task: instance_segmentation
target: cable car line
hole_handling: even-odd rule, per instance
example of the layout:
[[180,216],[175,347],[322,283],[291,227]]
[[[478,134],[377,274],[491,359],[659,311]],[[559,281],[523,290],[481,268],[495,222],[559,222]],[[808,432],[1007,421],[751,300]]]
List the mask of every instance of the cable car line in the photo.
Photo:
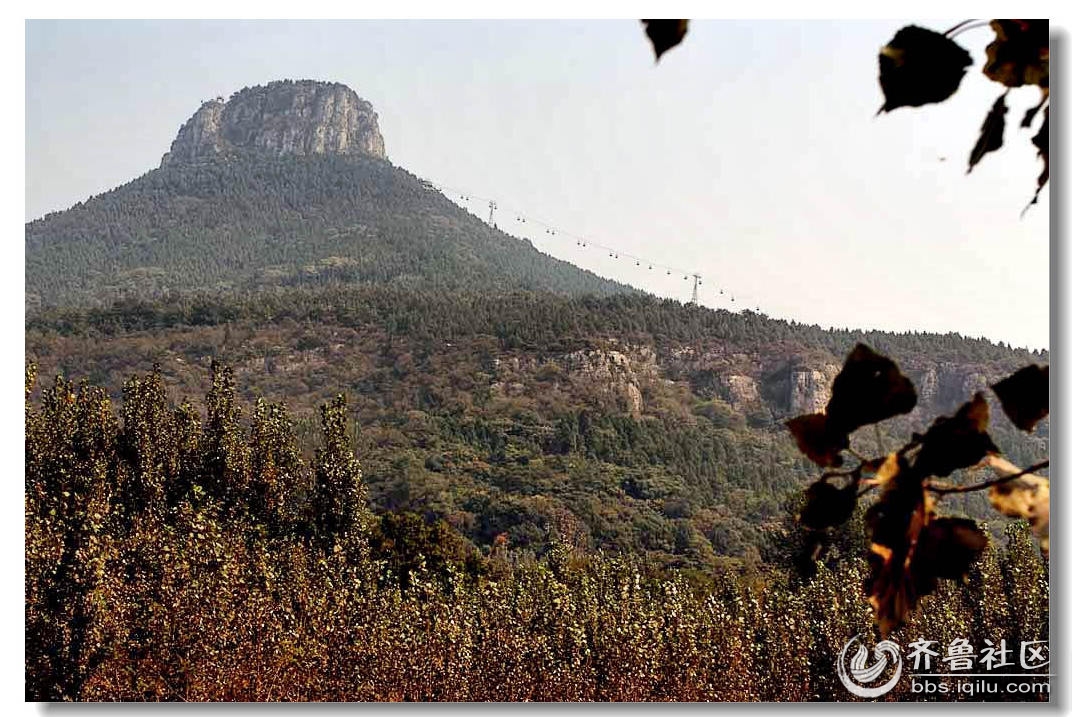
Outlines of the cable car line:
[[[624,258],[633,261],[636,267],[647,266],[648,271],[665,270],[667,277],[680,273],[686,281],[691,277],[694,281],[691,303],[698,303],[698,287],[703,285],[703,278],[701,274],[651,260],[647,258],[621,252],[616,248],[567,231],[557,226],[533,217],[515,207],[506,207],[498,203],[493,199],[427,180],[422,182],[444,194],[450,193],[466,203],[477,202],[503,209],[509,217],[512,213],[516,225],[537,226],[543,229],[542,237],[561,236],[574,241],[576,246],[583,248],[595,248],[606,252],[609,258],[617,260]],[[729,294],[729,303],[736,305],[740,303],[753,304],[749,296],[734,292]],[[718,296],[726,297],[725,285],[719,287]],[[518,236],[533,242],[535,238],[525,236],[519,233]],[[735,301],[738,295],[742,296],[742,302]],[[756,304],[755,311],[760,312],[760,308]],[[494,226],[494,221],[488,222]]]

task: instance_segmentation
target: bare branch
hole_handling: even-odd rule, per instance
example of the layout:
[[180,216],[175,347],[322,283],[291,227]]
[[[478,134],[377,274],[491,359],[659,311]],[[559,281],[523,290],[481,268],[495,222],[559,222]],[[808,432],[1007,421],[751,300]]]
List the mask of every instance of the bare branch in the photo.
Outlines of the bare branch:
[[964,493],[985,489],[1011,481],[1049,466],[1049,460],[1044,460],[1016,473],[1004,475],[998,478],[976,484],[961,486],[929,483],[925,485],[926,489],[938,494]]

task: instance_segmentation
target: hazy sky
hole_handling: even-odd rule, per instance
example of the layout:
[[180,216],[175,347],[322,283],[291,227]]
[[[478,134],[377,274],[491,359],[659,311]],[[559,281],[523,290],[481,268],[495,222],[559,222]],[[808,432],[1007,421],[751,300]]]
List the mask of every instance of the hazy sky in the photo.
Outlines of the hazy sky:
[[[959,332],[1036,348],[1049,346],[1049,192],[1021,219],[1041,166],[1019,119],[1038,96],[1033,87],[1010,92],[1006,146],[965,177],[966,159],[998,88],[978,72],[992,31],[982,28],[957,37],[976,58],[958,93],[944,104],[874,116],[881,102],[875,53],[905,21],[695,21],[684,43],[655,64],[641,26],[634,21],[242,21],[45,21],[26,24],[26,220],[36,218],[128,181],[156,167],[179,127],[207,99],[280,78],[342,81],[375,105],[390,160],[422,177],[499,201],[499,227],[512,232],[517,211],[642,257],[703,274],[702,301],[709,306],[758,308],[772,316],[828,326]],[[526,233],[547,252],[659,294],[687,300],[692,283],[541,233]],[[957,19],[922,23],[942,31]]]

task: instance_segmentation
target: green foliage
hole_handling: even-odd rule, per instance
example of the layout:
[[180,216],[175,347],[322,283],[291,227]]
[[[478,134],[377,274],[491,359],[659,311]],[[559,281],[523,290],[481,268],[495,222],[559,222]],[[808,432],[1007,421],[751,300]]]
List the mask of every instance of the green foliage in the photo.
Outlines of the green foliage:
[[[1004,549],[966,518],[934,518],[922,485],[897,459],[865,526],[852,520],[861,469],[839,490],[822,480],[807,491],[801,520],[824,534],[804,537],[804,553],[828,555],[804,577],[788,569],[798,538],[786,528],[785,507],[798,499],[808,470],[782,427],[795,368],[829,360],[862,340],[903,359],[908,374],[946,363],[970,366],[987,380],[1032,354],[961,337],[838,331],[658,300],[555,260],[477,220],[407,173],[379,160],[335,157],[281,158],[242,153],[197,164],[171,166],[26,226],[28,352],[62,374],[74,365],[106,388],[60,378],[35,396],[36,365],[26,370],[26,694],[28,699],[311,700],[840,700],[846,696],[834,678],[833,657],[851,635],[872,632],[872,613],[858,589],[867,566],[857,556],[868,539],[882,563],[867,582],[883,628],[938,637],[1047,639],[1048,568],[1020,523],[1006,524]],[[921,427],[905,416],[918,396],[893,363],[869,351],[823,414],[812,414],[802,440],[823,465],[836,465],[854,429],[893,416],[888,438],[903,440]],[[999,24],[985,73],[1005,85],[1039,84],[1045,119],[1033,142],[1048,164],[1048,57],[1040,54],[1038,27]],[[1048,532],[1039,485],[1022,477],[994,504]],[[890,621],[887,605],[902,583],[885,568],[906,565],[915,545],[924,546],[910,601],[923,609]],[[909,59],[940,55],[954,62],[922,100],[942,100],[959,86],[964,63],[953,42],[928,34],[933,51]],[[627,347],[649,350],[655,370],[644,380],[623,379],[618,361],[598,361]],[[1011,457],[1044,451],[1049,427],[1017,443],[1007,421],[991,432]],[[884,68],[902,96],[892,106],[919,104],[905,85],[905,42],[893,42]],[[688,21],[647,21],[657,56],[683,39]],[[1002,144],[1004,99],[986,124],[972,163]],[[986,437],[983,453],[997,448],[970,405],[944,425]],[[929,465],[943,475],[975,461],[942,448]],[[200,391],[208,383],[204,411],[169,399],[169,387]],[[1008,415],[1032,428],[1045,412],[1039,397]],[[756,387],[742,399],[720,381],[732,371]],[[929,451],[939,432],[911,438]],[[117,387],[120,376],[160,366]],[[877,478],[886,462],[861,461]],[[920,518],[911,536],[894,528]],[[936,581],[967,575],[967,587]],[[298,409],[268,399],[285,395]]]
[[659,343],[700,343],[701,350],[715,344],[740,349],[761,347],[775,358],[818,352],[833,359],[847,354],[857,343],[865,343],[881,353],[897,356],[908,367],[924,359],[940,363],[1001,362],[1010,368],[1045,355],[950,333],[945,335],[830,329],[767,317],[753,312],[732,313],[639,294],[602,297],[588,295],[566,296],[544,292],[510,291],[492,293],[429,289],[408,290],[381,286],[287,289],[263,293],[235,292],[225,296],[198,295],[163,301],[131,300],[115,302],[107,308],[42,310],[27,315],[27,336],[94,337],[206,327],[259,328],[304,325],[303,350],[325,344],[328,338],[316,338],[316,324],[347,327],[377,326],[389,337],[441,342],[476,336],[494,337],[499,348],[552,352],[582,348],[605,336],[622,341],[653,340]]
[[[209,372],[213,357],[231,362],[244,387],[235,404],[213,408],[211,423],[262,423],[280,398],[290,406],[299,459],[310,465],[321,440],[318,406],[345,388],[356,429],[347,424],[360,454],[371,506],[378,511],[409,511],[448,522],[485,550],[504,531],[513,545],[542,554],[550,549],[549,530],[563,514],[577,519],[585,544],[612,552],[639,553],[665,565],[712,572],[728,561],[750,565],[771,552],[784,503],[802,490],[810,472],[780,420],[789,415],[794,370],[833,364],[862,337],[904,352],[905,374],[932,388],[920,419],[894,418],[885,438],[905,441],[939,410],[953,409],[963,397],[951,389],[969,379],[997,378],[1040,355],[955,336],[828,331],[758,316],[714,311],[644,296],[572,297],[530,293],[488,295],[372,288],[304,290],[176,304],[130,304],[86,312],[66,311],[30,318],[26,350],[49,373],[74,372],[105,383],[117,400],[122,395],[119,377],[160,365],[160,378],[178,394],[196,395],[235,378]],[[186,430],[189,453],[230,460],[239,479],[251,470],[247,489],[273,505],[272,531],[295,530],[301,506],[266,496],[256,477],[272,469],[296,483],[297,494],[311,496],[312,484],[301,483],[294,459],[242,440],[228,447],[212,436],[226,435],[210,425],[209,443],[199,446],[199,430]],[[1028,437],[997,415],[990,434],[1010,459],[1027,466],[1046,454],[1048,420]],[[651,374],[592,373],[610,351],[623,352]],[[219,490],[200,477],[200,456],[185,460],[180,495],[195,485],[219,498]],[[759,395],[743,405],[727,390],[726,374],[752,378]],[[991,515],[984,496],[950,496],[956,510],[975,516]],[[280,447],[286,443],[284,421],[264,430]],[[625,398],[631,381],[642,396],[639,412]],[[871,433],[856,431],[857,449],[870,450]]]
[[293,425],[286,406],[281,403],[270,403],[258,398],[254,411],[250,438],[251,460],[251,482],[249,494],[250,513],[253,517],[267,526],[274,535],[292,531],[308,519],[303,514],[303,505],[307,504],[311,489],[303,462],[297,449]]
[[369,539],[372,558],[382,562],[389,580],[384,584],[396,584],[404,590],[430,575],[440,579],[447,579],[458,575],[460,566],[469,577],[476,577],[488,573],[488,559],[444,520],[430,521],[419,515],[409,512],[386,512],[373,521]]
[[193,292],[213,294],[278,288],[376,284],[405,288],[444,288],[497,291],[522,289],[603,295],[633,291],[541,253],[530,244],[493,229],[403,170],[373,158],[336,156],[274,157],[245,152],[232,157],[159,168],[118,188],[26,225],[26,293],[28,310],[43,306],[107,306],[118,300],[180,297]]
[[206,400],[207,415],[203,436],[204,465],[201,486],[226,505],[235,505],[250,489],[250,450],[239,430],[241,421],[241,410],[238,406],[232,369],[212,364],[212,385]]
[[321,407],[321,425],[323,444],[317,450],[314,465],[314,515],[320,537],[333,539],[345,545],[350,545],[367,531],[368,524],[366,491],[361,479],[361,471],[350,444],[346,429],[347,421],[346,398],[340,394],[332,402]]

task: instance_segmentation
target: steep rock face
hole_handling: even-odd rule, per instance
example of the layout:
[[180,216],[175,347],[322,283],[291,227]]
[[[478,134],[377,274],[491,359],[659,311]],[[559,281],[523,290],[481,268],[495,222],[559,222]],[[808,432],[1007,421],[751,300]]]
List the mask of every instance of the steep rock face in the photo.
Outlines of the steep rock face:
[[796,367],[790,372],[788,396],[788,414],[795,415],[822,412],[830,398],[833,380],[841,368],[836,365],[829,364],[818,368]]
[[[766,374],[755,377],[765,400],[775,415],[786,417],[823,411],[830,398],[833,381],[842,367],[838,364],[826,362],[802,363],[789,361]],[[951,413],[976,392],[984,389],[1005,374],[990,368],[973,365],[958,365],[947,363],[929,363],[921,365],[901,365],[902,369],[916,388],[918,399],[917,405],[921,415],[932,416]]]
[[719,383],[725,400],[737,410],[744,410],[755,405],[760,402],[760,394],[756,382],[750,375],[727,375],[719,377]]
[[985,389],[988,384],[1002,377],[998,375],[989,375],[979,367],[969,366],[961,366],[945,363],[937,363],[916,370],[906,369],[908,375],[917,387],[920,405],[933,407],[935,412],[947,412],[953,410],[962,402],[968,399],[976,392]]
[[[684,344],[661,349],[659,367],[666,377],[688,385],[700,400],[720,399],[742,414],[768,412],[775,421],[802,414],[822,412],[830,398],[833,381],[840,370],[843,358],[823,351],[801,351],[800,347],[773,345],[759,350],[741,351],[717,341],[706,340],[701,344]],[[1005,366],[967,362],[916,360],[903,361],[897,356],[892,356],[916,387],[918,398],[914,421],[928,421],[933,417],[952,413],[976,392],[1015,370],[1017,361]]]
[[607,390],[619,392],[628,408],[630,414],[635,417],[641,415],[644,409],[641,383],[653,380],[659,373],[656,354],[652,348],[645,346],[623,346],[621,350],[589,350],[572,352],[561,358],[567,370],[595,381],[604,386]]
[[220,98],[206,102],[180,129],[168,153],[163,156],[161,166],[191,162],[241,149],[253,149],[280,155],[304,155],[325,154],[364,155],[386,159],[384,141],[378,126],[378,118],[371,105],[346,86],[338,83],[287,80],[241,90],[225,102]]
[[598,397],[606,399],[634,417],[639,417],[645,412],[644,389],[659,381],[660,371],[657,354],[650,346],[614,343],[610,346],[581,350],[548,356],[538,360],[532,357],[504,356],[493,360],[494,377],[490,387],[492,395],[498,397],[541,396],[545,398],[565,385],[588,388]]

